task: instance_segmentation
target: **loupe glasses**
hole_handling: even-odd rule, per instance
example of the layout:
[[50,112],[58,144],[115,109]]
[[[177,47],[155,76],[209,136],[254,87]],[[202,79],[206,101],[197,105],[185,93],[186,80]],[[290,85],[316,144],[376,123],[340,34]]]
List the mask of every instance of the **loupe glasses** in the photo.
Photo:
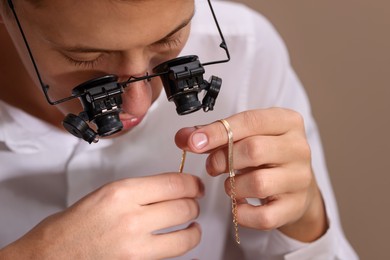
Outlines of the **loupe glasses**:
[[[216,76],[212,76],[208,81],[204,79],[205,66],[227,62],[231,59],[229,52],[210,0],[207,0],[214,21],[221,39],[221,44],[218,46],[225,51],[227,57],[226,59],[203,63],[200,62],[198,56],[194,55],[182,56],[165,62],[155,67],[152,74],[141,77],[130,77],[127,81],[119,82],[117,75],[107,75],[92,79],[79,85],[74,88],[68,97],[52,100],[48,93],[50,87],[43,82],[26,37],[14,7],[12,0],[8,0],[8,4],[12,12],[25,44],[32,63],[42,89],[48,103],[52,105],[57,105],[77,98],[81,102],[83,109],[78,115],[72,114],[68,114],[63,121],[63,126],[69,133],[90,143],[94,143],[98,142],[99,138],[109,136],[122,130],[123,126],[119,116],[122,104],[122,95],[126,87],[135,82],[145,80],[150,80],[155,77],[160,77],[162,81],[168,100],[175,103],[177,113],[180,115],[185,115],[202,109],[206,112],[213,110],[216,100],[222,84],[222,80]],[[201,92],[206,92],[201,102],[198,95]],[[89,123],[96,125],[96,130],[90,127]]]

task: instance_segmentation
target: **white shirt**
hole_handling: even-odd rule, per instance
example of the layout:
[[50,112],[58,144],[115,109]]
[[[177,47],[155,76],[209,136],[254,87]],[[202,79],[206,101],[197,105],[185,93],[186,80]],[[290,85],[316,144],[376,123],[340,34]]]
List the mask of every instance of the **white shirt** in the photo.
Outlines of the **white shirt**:
[[[177,171],[182,153],[175,145],[173,140],[175,132],[182,127],[206,124],[244,110],[277,106],[294,109],[304,115],[307,137],[311,147],[313,169],[325,201],[330,227],[325,235],[313,243],[301,243],[285,236],[277,230],[265,232],[240,228],[241,246],[234,245],[231,220],[230,201],[223,188],[224,176],[214,178],[206,175],[204,155],[188,155],[184,171],[202,177],[206,187],[206,195],[201,201],[201,212],[198,221],[202,227],[202,240],[199,246],[184,256],[176,259],[332,259],[357,259],[356,255],[346,240],[339,222],[337,208],[324,160],[320,139],[304,90],[291,67],[286,49],[281,39],[265,18],[241,5],[214,1],[214,7],[231,54],[231,62],[205,67],[207,76],[216,75],[224,80],[214,111],[206,113],[198,112],[184,116],[177,116],[174,104],[167,101],[164,91],[152,106],[143,122],[129,133],[115,139],[104,140],[91,145],[55,128],[24,112],[0,101],[0,248],[21,236],[45,217],[67,207],[91,191],[110,181],[165,172]],[[225,59],[224,52],[219,49],[220,40],[206,2],[197,1],[197,11],[193,21],[190,39],[182,55],[197,54],[203,63],[217,59]]]

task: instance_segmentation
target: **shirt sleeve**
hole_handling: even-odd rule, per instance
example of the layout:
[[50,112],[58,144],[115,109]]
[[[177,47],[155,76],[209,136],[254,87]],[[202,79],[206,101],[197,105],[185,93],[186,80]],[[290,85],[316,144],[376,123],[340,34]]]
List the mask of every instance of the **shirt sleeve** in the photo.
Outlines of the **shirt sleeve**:
[[292,239],[288,237],[282,233],[276,230],[272,232],[270,236],[268,246],[265,254],[267,259],[303,260],[309,260],[316,259],[320,260],[343,259],[357,259],[352,257],[341,258],[341,254],[338,254],[335,250],[338,248],[335,244],[335,237],[338,237],[334,234],[334,229],[332,225],[322,237],[315,241],[311,243],[305,243]]
[[[300,259],[346,259],[350,260],[359,259],[345,237],[340,223],[338,210],[325,162],[320,136],[314,119],[312,115],[309,102],[303,86],[291,66],[287,50],[281,38],[270,23],[259,14],[252,12],[251,17],[252,21],[246,26],[252,28],[246,49],[245,57],[252,57],[245,62],[250,64],[251,69],[248,75],[249,83],[245,93],[241,95],[247,101],[245,109],[252,109],[262,107],[280,107],[292,109],[300,113],[304,118],[307,137],[312,153],[312,162],[314,174],[321,191],[325,203],[326,211],[329,222],[329,229],[321,238],[311,243],[302,243],[288,237],[276,230],[267,233],[266,238],[256,238],[256,231],[244,232],[244,236],[250,233],[247,240],[241,244],[247,259],[286,259],[291,260]],[[262,93],[261,97],[255,93]]]

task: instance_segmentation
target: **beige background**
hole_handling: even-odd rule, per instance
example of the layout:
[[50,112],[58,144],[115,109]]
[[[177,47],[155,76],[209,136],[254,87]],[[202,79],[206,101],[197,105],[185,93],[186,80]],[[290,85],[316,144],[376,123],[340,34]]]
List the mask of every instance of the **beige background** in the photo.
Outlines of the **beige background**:
[[237,0],[257,9],[271,20],[284,39],[289,49],[293,65],[305,86],[311,99],[313,110],[320,128],[332,181],[337,197],[345,232],[351,243],[362,259],[390,259],[390,202],[390,135],[390,85],[390,0],[328,0],[324,1],[306,0],[255,0]]

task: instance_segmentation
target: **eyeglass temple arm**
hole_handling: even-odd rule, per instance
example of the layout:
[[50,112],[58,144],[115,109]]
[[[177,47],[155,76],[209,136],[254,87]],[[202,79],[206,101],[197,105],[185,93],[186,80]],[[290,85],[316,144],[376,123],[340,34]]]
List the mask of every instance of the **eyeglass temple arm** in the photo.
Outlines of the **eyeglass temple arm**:
[[48,94],[48,90],[49,86],[44,84],[38,69],[35,61],[33,57],[32,52],[28,43],[26,37],[19,20],[17,15],[16,14],[12,0],[7,0],[8,4],[12,12],[17,24],[26,47],[31,61],[32,63],[38,79],[47,101],[48,101],[49,104],[53,105],[73,99],[74,97],[69,97],[65,99],[59,101],[53,102],[50,98]]
[[221,29],[216,16],[215,12],[211,3],[211,0],[208,0],[208,3],[214,20],[220,36],[222,41],[220,45],[221,48],[225,50],[227,57],[227,59],[223,60],[216,61],[204,63],[201,65],[205,66],[212,65],[216,64],[223,63],[230,61],[230,54],[225,40]]

